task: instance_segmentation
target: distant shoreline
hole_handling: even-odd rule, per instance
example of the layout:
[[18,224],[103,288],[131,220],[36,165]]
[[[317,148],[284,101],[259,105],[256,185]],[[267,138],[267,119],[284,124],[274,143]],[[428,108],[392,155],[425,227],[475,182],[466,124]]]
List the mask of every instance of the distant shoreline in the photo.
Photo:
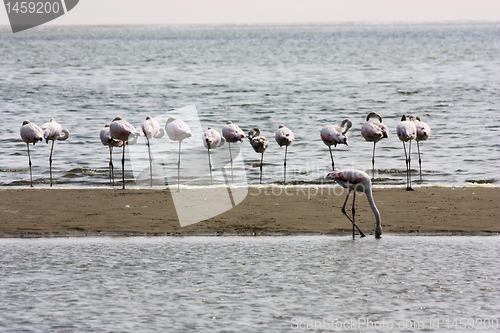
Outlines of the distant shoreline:
[[[197,236],[236,235],[240,236],[307,235],[352,235],[352,225],[340,211],[345,199],[345,194],[324,192],[312,195],[299,191],[291,195],[265,195],[263,191],[257,195],[249,193],[239,205],[217,216],[184,227],[180,226],[170,191],[162,190],[62,189],[0,189],[0,238],[11,237],[126,236]],[[494,235],[500,233],[499,219],[500,215],[500,187],[420,187],[411,193],[399,188],[375,188],[373,196],[381,215],[384,234],[417,235]],[[356,200],[356,223],[369,238],[374,236],[375,219],[364,195],[357,195]],[[199,196],[201,190],[184,190],[185,195]],[[345,208],[351,215],[351,198]]]

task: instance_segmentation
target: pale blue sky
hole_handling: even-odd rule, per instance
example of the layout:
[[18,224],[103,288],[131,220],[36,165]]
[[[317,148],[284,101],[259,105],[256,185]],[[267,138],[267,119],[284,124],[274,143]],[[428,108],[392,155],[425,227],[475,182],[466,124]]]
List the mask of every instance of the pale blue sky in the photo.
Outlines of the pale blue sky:
[[[266,24],[349,23],[430,22],[471,21],[500,21],[500,0],[80,0],[79,4],[67,14],[46,24],[55,25],[112,25],[143,24],[181,25],[204,24]],[[9,21],[5,9],[0,9],[0,25],[8,25]]]

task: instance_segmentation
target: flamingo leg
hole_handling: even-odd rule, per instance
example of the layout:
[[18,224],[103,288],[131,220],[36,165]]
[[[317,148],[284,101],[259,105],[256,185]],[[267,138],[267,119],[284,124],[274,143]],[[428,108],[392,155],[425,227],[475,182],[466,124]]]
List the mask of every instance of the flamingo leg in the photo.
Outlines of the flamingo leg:
[[331,148],[331,146],[329,146],[330,153],[332,162],[332,170],[335,171],[334,164],[334,160]]
[[151,155],[150,146],[149,138],[146,136],[148,151],[149,156],[150,170],[150,184],[151,188],[153,186],[152,173],[152,159]]
[[180,169],[181,153],[181,142],[183,141],[179,141],[179,148],[178,165],[178,192],[180,192]]
[[29,161],[30,177],[30,181],[31,187],[33,187],[32,176],[32,164],[30,154],[29,145],[27,142],[27,146]]
[[125,157],[125,148],[126,144],[124,141],[123,147],[122,164],[122,179],[123,187],[121,188],[125,189],[125,180],[124,173]]
[[[354,191],[353,194],[352,212],[352,220],[355,221],[355,203],[356,195],[356,191]],[[355,237],[355,228],[353,224],[353,240]]]
[[109,164],[110,180],[110,184],[111,182],[113,187],[114,185],[114,167],[112,161],[112,146],[109,146],[110,150],[110,159]]
[[284,184],[286,184],[286,166],[287,152],[287,148],[288,146],[285,147],[285,152],[284,167]]
[[[354,221],[346,212],[345,207],[347,203],[348,198],[350,194],[351,190],[349,190],[349,191],[346,198],[343,206],[341,210],[344,215],[352,222],[353,226],[354,227],[358,230],[361,236],[361,237],[365,237],[365,235],[359,228]],[[353,201],[353,209],[354,207],[354,199]],[[354,234],[353,235],[354,237]]]
[[376,142],[374,142],[373,152],[372,159],[372,175],[374,179],[374,168],[375,158],[374,160],[375,152]]
[[52,187],[52,156],[55,140],[52,140],[51,153],[50,151],[49,161],[50,177],[50,187]]
[[420,150],[419,145],[419,141],[417,141],[417,145],[419,158],[419,162],[420,178],[420,182],[422,179],[422,175],[421,160]]
[[210,155],[210,149],[207,149],[208,153],[208,155],[209,169],[210,173],[211,185],[213,185],[212,172],[211,158]]
[[263,160],[263,152],[261,155],[260,173],[260,185],[262,182],[262,176]]
[[403,140],[403,145],[405,153],[405,157],[406,169],[407,173],[406,171],[406,190],[409,190],[409,183],[408,179],[409,181],[408,174],[408,160],[406,148],[405,143]]
[[231,147],[230,142],[228,142],[229,147],[230,157],[231,169],[232,181],[234,181],[233,166],[233,161]]
[[409,189],[407,190],[413,191],[413,189],[411,185],[411,144],[412,140],[411,139],[409,144],[408,159],[408,169],[409,185]]

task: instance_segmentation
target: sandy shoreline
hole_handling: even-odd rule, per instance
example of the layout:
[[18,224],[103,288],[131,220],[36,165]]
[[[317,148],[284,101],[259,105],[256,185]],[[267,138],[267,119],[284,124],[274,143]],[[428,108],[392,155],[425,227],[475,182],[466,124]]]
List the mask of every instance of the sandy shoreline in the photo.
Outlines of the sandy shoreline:
[[[256,235],[320,234],[347,235],[352,234],[352,225],[340,211],[346,195],[338,189],[337,195],[327,192],[309,192],[290,189],[287,195],[278,190],[250,188],[247,196],[238,206],[217,216],[195,224],[181,227],[177,215],[170,191],[163,190],[69,189],[10,189],[0,190],[0,237],[41,236],[128,235],[211,235],[221,234]],[[374,189],[374,197],[382,218],[383,233],[414,234],[498,234],[500,230],[500,188],[462,187],[451,188],[439,187],[422,187],[411,193],[399,188]],[[374,235],[375,219],[364,194],[356,197],[356,220],[360,228],[369,236]],[[198,196],[197,190],[185,190],[184,194]],[[350,199],[347,207],[350,214]]]

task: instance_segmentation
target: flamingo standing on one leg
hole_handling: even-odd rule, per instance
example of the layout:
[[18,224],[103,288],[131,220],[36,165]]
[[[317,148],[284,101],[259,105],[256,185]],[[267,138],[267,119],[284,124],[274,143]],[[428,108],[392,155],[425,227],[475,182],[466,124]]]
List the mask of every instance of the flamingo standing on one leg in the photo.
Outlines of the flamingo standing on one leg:
[[208,152],[209,169],[210,173],[211,184],[213,184],[212,179],[212,166],[210,156],[210,150],[221,146],[224,144],[225,140],[220,134],[220,133],[213,129],[212,127],[208,127],[207,131],[205,131],[202,137],[203,143],[206,148],[207,148]]
[[159,123],[154,119],[149,116],[147,116],[145,121],[142,124],[142,130],[146,138],[148,150],[150,167],[150,179],[151,187],[153,186],[152,173],[152,160],[150,148],[150,138],[156,138],[158,139],[163,137],[165,133],[164,129],[160,127]]
[[108,146],[109,148],[110,156],[109,165],[110,177],[110,181],[112,184],[113,187],[114,185],[114,166],[112,162],[112,153],[113,147],[119,147],[123,146],[124,142],[120,140],[113,139],[111,136],[110,131],[110,125],[106,124],[102,130],[100,132],[100,139],[103,145]]
[[175,141],[179,141],[179,147],[178,170],[178,191],[180,191],[180,166],[181,148],[181,144],[184,139],[191,137],[191,132],[189,126],[183,121],[174,117],[170,117],[167,121],[165,128],[167,134],[171,140]]
[[337,144],[344,144],[348,147],[347,138],[347,134],[348,130],[352,127],[352,122],[348,119],[344,119],[340,126],[336,125],[327,125],[323,127],[320,133],[321,138],[324,143],[329,147],[332,163],[332,169],[335,170],[334,165],[334,161],[331,147],[333,144],[335,148]]
[[124,174],[125,156],[125,150],[126,144],[135,144],[135,143],[140,135],[140,133],[136,131],[135,127],[125,120],[120,117],[116,117],[110,124],[110,132],[112,139],[119,140],[123,141],[122,168],[122,179],[123,189],[125,189],[125,178]]
[[431,131],[431,129],[429,125],[421,120],[420,117],[411,115],[410,120],[414,122],[416,127],[416,139],[418,150],[419,158],[420,180],[422,180],[422,175],[421,158],[419,144],[420,141],[424,141],[428,139],[430,135]]
[[[353,240],[355,236],[355,227],[360,233],[362,238],[365,236],[355,223],[355,199],[356,191],[365,193],[376,220],[375,238],[380,238],[382,233],[381,221],[380,214],[375,204],[372,193],[372,186],[370,178],[368,174],[362,171],[356,170],[344,170],[340,171],[335,171],[328,174],[326,178],[334,180],[343,187],[348,189],[348,193],[341,211],[353,224]],[[346,204],[351,191],[354,191],[352,210],[352,218],[349,217],[345,210]]]
[[223,127],[222,131],[222,135],[226,141],[227,143],[228,141],[230,155],[231,167],[231,171],[233,174],[233,161],[231,147],[231,143],[239,142],[237,141],[243,142],[245,135],[241,129],[230,121],[228,121],[226,125],[226,126]]
[[382,117],[375,112],[371,112],[367,115],[366,120],[367,122],[363,125],[361,129],[361,133],[367,142],[373,142],[374,144],[373,148],[372,163],[372,176],[374,177],[375,149],[376,143],[383,138],[388,138],[389,136],[388,128],[382,123]]
[[[406,191],[412,191],[411,182],[411,141],[415,139],[416,135],[416,127],[413,122],[406,119],[406,115],[402,115],[401,122],[397,124],[397,133],[398,137],[403,143],[405,153],[405,157],[407,172],[407,186]],[[407,155],[406,149],[405,142],[409,142],[409,150]]]
[[29,159],[30,179],[30,186],[33,187],[32,174],[32,164],[30,155],[29,144],[32,143],[35,145],[37,141],[43,141],[43,130],[38,126],[26,120],[23,123],[20,129],[20,134],[22,139],[27,145],[28,155]]
[[42,125],[42,129],[44,132],[44,138],[47,144],[49,140],[52,140],[51,152],[49,157],[50,173],[50,187],[52,187],[52,156],[53,152],[54,144],[56,140],[63,141],[69,138],[70,133],[67,129],[63,129],[61,125],[55,121],[55,118],[51,118],[49,122]]
[[263,155],[265,152],[269,144],[269,142],[267,138],[260,136],[261,133],[259,128],[254,128],[248,132],[248,137],[253,148],[255,152],[260,153],[261,153],[260,175],[260,185],[262,182],[262,173],[263,159]]
[[288,146],[292,145],[294,139],[294,135],[292,131],[283,125],[279,125],[279,129],[276,131],[275,135],[275,139],[277,143],[281,146],[285,145],[284,169],[284,182],[286,185],[286,170],[287,150]]

